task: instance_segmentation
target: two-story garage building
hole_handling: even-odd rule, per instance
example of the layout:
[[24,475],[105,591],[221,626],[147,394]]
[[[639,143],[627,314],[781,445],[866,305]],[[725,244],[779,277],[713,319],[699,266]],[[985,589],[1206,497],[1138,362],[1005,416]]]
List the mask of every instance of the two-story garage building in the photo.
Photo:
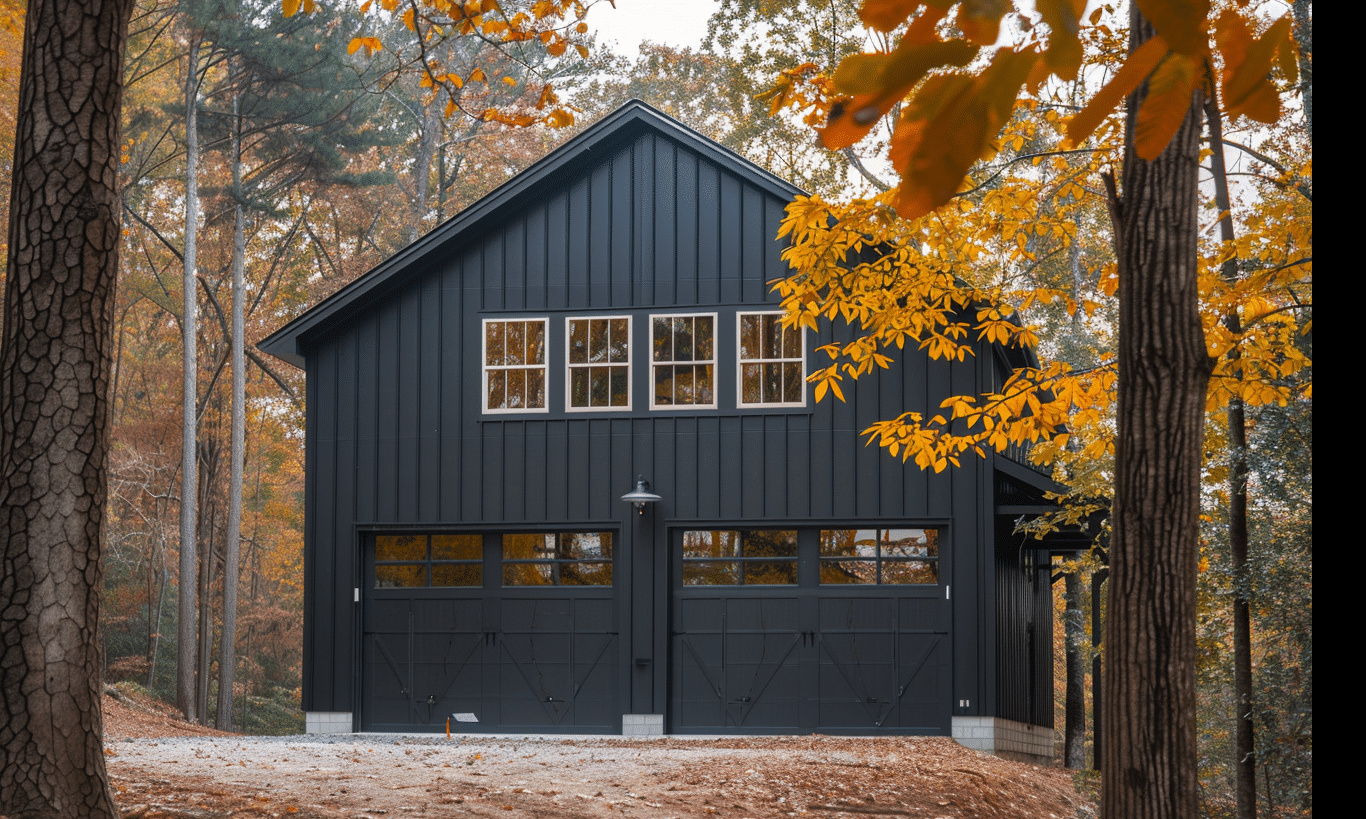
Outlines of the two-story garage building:
[[[458,730],[500,732],[953,734],[974,747],[1045,755],[1052,750],[1051,602],[1047,567],[1011,529],[1015,517],[1036,507],[1047,479],[1000,455],[931,475],[863,445],[860,430],[908,409],[936,410],[943,397],[997,387],[1024,356],[984,344],[966,362],[938,362],[910,350],[890,369],[846,387],[847,402],[815,402],[803,377],[822,338],[782,328],[770,282],[786,275],[776,235],[785,204],[801,191],[639,102],[616,111],[437,229],[269,337],[260,348],[307,370],[307,506],[304,706],[310,731]],[[622,500],[638,488],[656,499]]]

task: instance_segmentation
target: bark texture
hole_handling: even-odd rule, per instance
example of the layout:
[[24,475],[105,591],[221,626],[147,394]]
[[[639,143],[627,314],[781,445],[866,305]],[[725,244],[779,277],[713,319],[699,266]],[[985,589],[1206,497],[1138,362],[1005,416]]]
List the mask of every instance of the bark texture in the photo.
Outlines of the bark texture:
[[3,346],[0,350],[0,813],[13,819],[117,816],[105,773],[101,736],[99,598],[102,576],[101,541],[106,495],[105,459],[112,344],[111,328],[120,235],[118,177],[123,55],[132,0],[31,0],[27,10],[12,180]]
[[[1110,204],[1115,225],[1119,281],[1119,319],[1116,475],[1105,648],[1103,712],[1106,735],[1102,773],[1102,815],[1108,819],[1139,817],[1186,819],[1197,814],[1195,699],[1195,633],[1198,526],[1204,402],[1212,363],[1207,354],[1197,306],[1198,159],[1202,93],[1196,91],[1177,135],[1157,159],[1144,162],[1133,150],[1135,116],[1146,94],[1146,84],[1129,98],[1121,199],[1112,186]],[[1131,51],[1153,36],[1153,28],[1133,6],[1131,13]]]

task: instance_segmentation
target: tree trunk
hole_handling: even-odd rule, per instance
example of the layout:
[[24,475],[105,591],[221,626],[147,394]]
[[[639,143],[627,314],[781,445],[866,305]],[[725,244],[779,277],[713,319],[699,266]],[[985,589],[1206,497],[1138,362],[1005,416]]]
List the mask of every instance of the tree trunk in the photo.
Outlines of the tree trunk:
[[231,350],[232,383],[231,388],[230,475],[228,518],[224,552],[224,591],[222,636],[220,641],[219,690],[216,725],[221,730],[232,730],[232,720],[235,665],[235,639],[237,614],[243,480],[245,408],[244,297],[245,234],[241,182],[241,139],[240,98],[235,94],[233,99],[234,117],[232,141],[232,184],[235,201],[233,243],[231,266],[232,285]]
[[197,251],[196,236],[199,213],[197,166],[199,152],[197,121],[198,59],[199,38],[192,34],[189,46],[184,100],[186,105],[186,178],[185,231],[183,256],[182,375],[183,386],[178,629],[177,640],[177,706],[188,721],[197,722],[201,712],[196,709],[195,685],[196,653],[197,498],[198,488],[197,465],[197,328]]
[[[1122,199],[1107,176],[1119,274],[1119,321],[1116,474],[1105,647],[1104,720],[1106,735],[1102,773],[1102,815],[1110,819],[1137,817],[1185,819],[1197,813],[1195,706],[1195,619],[1203,413],[1211,363],[1206,351],[1197,303],[1198,161],[1202,93],[1197,89],[1181,126],[1163,153],[1150,163],[1134,153],[1135,117],[1147,93],[1146,82],[1128,99]],[[1131,6],[1130,52],[1153,36],[1152,25]]]
[[106,458],[113,315],[120,230],[119,158],[123,60],[132,0],[32,0],[27,9],[14,149],[3,340],[0,344],[0,624],[0,813],[14,819],[118,816],[107,781],[102,744],[99,613],[103,568],[101,551],[107,491]]
[[198,548],[200,553],[198,577],[198,631],[196,689],[197,710],[203,720],[207,721],[210,715],[209,700],[213,646],[213,589],[216,558],[213,547],[217,525],[217,505],[214,491],[217,481],[221,450],[220,441],[212,434],[207,434],[200,447],[200,478]]
[[[1248,460],[1244,403],[1236,396],[1230,400],[1227,412],[1229,460],[1229,541],[1234,582],[1233,618],[1235,726],[1235,794],[1238,819],[1255,819],[1257,812],[1255,783],[1257,766],[1254,740],[1250,609],[1248,568]],[[1219,221],[1222,242],[1230,246],[1235,239],[1227,172],[1224,160],[1221,113],[1211,99],[1204,105],[1211,146],[1211,167],[1217,207],[1222,215]],[[1221,275],[1232,285],[1238,277],[1238,259],[1231,256],[1222,266]],[[1242,332],[1240,315],[1234,309],[1225,316],[1225,326],[1236,339]],[[1240,351],[1236,346],[1229,353],[1233,377],[1241,378]]]
[[[165,599],[167,576],[165,540],[159,531],[157,538],[157,556],[158,560],[156,602],[153,615],[151,619],[151,643],[149,651],[149,665],[146,686],[150,691],[155,688],[156,671],[161,640],[161,634],[163,610]],[[160,521],[160,511],[157,517]]]
[[1082,582],[1077,571],[1064,574],[1065,590],[1065,664],[1066,668],[1064,750],[1064,766],[1071,769],[1082,769],[1085,765],[1085,691],[1084,666],[1081,649],[1086,637],[1081,595]]
[[415,156],[413,170],[414,194],[410,210],[410,222],[407,229],[407,241],[410,245],[425,233],[424,226],[430,192],[431,165],[435,156],[442,129],[442,110],[440,98],[430,100],[423,110],[423,117],[417,155]]

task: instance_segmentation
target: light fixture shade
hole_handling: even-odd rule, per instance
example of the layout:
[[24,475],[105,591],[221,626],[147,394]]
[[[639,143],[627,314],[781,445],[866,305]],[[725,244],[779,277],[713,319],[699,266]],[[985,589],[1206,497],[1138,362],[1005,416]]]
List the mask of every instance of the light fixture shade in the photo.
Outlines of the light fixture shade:
[[621,500],[633,504],[639,513],[643,515],[646,505],[658,502],[662,500],[660,496],[649,491],[651,485],[642,476],[638,476],[635,489],[621,496]]

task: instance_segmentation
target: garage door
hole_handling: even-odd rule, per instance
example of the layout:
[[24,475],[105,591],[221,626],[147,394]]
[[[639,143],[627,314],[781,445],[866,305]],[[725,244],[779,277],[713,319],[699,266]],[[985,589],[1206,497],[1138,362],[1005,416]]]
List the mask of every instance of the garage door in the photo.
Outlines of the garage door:
[[618,641],[612,582],[612,532],[452,535],[376,535],[369,539],[362,639],[363,663],[361,725],[366,731],[443,731],[449,717],[453,729],[465,731],[614,732],[620,727],[617,688]]
[[674,580],[671,652],[670,725],[678,733],[786,733],[791,732],[949,734],[951,713],[949,627],[949,607],[943,591],[947,572],[938,552],[939,529],[909,528],[893,529],[679,530],[672,533]]

